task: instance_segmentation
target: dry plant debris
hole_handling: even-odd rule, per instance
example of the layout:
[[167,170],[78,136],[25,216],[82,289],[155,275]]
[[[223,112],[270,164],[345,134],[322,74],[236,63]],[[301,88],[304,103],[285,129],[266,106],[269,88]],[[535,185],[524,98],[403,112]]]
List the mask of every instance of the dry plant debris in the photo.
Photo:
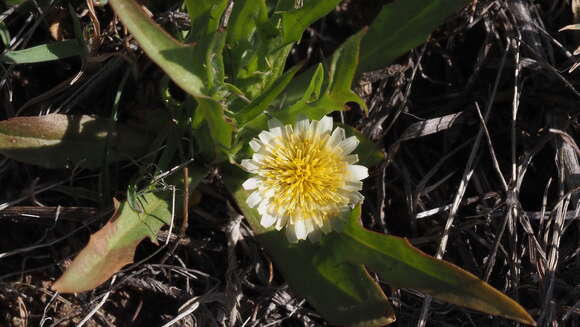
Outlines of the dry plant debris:
[[[576,63],[573,52],[580,43],[579,32],[557,30],[576,22],[574,0],[476,0],[446,22],[424,44],[384,69],[363,75],[357,90],[370,107],[368,118],[353,109],[340,117],[385,147],[389,157],[373,170],[363,192],[367,198],[364,222],[368,228],[407,237],[424,251],[447,259],[481,277],[525,306],[541,326],[580,326],[580,235],[579,210],[580,170],[578,140],[579,116],[578,72],[566,72]],[[111,207],[95,201],[99,192],[111,192],[127,184],[126,166],[117,166],[107,173],[114,174],[117,185],[105,185],[101,176],[84,170],[50,171],[1,158],[0,169],[0,326],[326,326],[305,300],[294,296],[259,245],[253,240],[251,231],[233,206],[217,172],[205,179],[190,210],[189,225],[184,235],[160,235],[160,241],[180,242],[147,261],[124,269],[112,282],[93,292],[71,296],[55,296],[48,288],[68,263],[64,260],[80,250],[91,234],[104,224]],[[123,115],[145,117],[143,108],[160,107],[156,89],[162,74],[138,49],[108,8],[87,6],[84,1],[72,1],[73,8],[90,43],[91,59],[85,63],[73,58],[46,64],[3,65],[0,80],[1,119],[48,112],[84,114],[98,112],[109,116],[117,91],[124,88]],[[2,28],[10,30],[9,47],[46,43],[73,34],[74,24],[63,1],[46,1],[49,5],[31,13],[0,3]],[[399,316],[393,326],[483,326],[515,324],[429,299],[411,290],[387,290]],[[296,60],[327,55],[328,45],[337,44],[373,14],[362,5],[347,1],[332,15],[315,24],[294,53]],[[173,5],[161,6],[152,15],[167,28],[187,29],[188,21]],[[155,245],[140,244],[137,263],[156,250]]]

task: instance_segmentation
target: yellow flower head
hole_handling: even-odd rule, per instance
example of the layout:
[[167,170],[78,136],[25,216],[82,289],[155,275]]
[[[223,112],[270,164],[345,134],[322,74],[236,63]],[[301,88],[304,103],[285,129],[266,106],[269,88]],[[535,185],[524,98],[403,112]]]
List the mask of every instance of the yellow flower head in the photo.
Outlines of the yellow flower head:
[[354,136],[346,138],[344,129],[338,127],[333,130],[333,121],[331,117],[324,117],[319,121],[301,120],[293,125],[282,125],[278,120],[269,121],[269,130],[261,132],[258,137],[251,140],[250,145],[254,152],[252,159],[243,160],[242,165],[245,169],[255,175],[244,182],[243,187],[247,190],[253,190],[247,200],[249,207],[256,208],[261,216],[261,225],[267,228],[273,225],[279,230],[285,227],[288,240],[294,242],[308,238],[314,241],[320,237],[320,231],[327,233],[336,227],[341,213],[350,209],[355,204],[362,202],[364,198],[359,192],[362,188],[362,179],[368,177],[367,167],[353,164],[358,161],[358,156],[352,153],[360,141]]

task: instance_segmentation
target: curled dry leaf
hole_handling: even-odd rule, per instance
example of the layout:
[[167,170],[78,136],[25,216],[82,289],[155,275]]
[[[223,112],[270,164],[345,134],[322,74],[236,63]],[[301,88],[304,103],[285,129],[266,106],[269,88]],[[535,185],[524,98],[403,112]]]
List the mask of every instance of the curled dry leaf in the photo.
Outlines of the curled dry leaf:
[[[92,235],[88,244],[81,251],[66,270],[64,274],[53,284],[52,289],[62,293],[71,293],[82,292],[94,289],[106,281],[124,266],[133,262],[136,248],[139,243],[147,237],[156,244],[156,235],[165,224],[169,224],[172,219],[172,197],[176,196],[175,212],[181,212],[184,203],[180,200],[184,195],[182,190],[183,182],[179,176],[172,176],[167,181],[177,185],[175,194],[168,190],[156,192],[148,192],[137,194],[134,202],[135,209],[126,200],[118,206],[111,218],[99,231]],[[204,166],[192,166],[189,171],[189,195],[193,191],[208,171]]]
[[88,291],[97,287],[106,281],[124,266],[133,262],[135,251],[138,244],[147,237],[154,241],[157,233],[164,224],[170,220],[171,215],[167,201],[152,193],[148,193],[140,197],[143,212],[139,212],[130,207],[127,202],[123,202],[115,211],[110,220],[97,232],[91,236],[88,244],[73,261],[62,276],[53,284],[52,289],[61,293],[72,293]]

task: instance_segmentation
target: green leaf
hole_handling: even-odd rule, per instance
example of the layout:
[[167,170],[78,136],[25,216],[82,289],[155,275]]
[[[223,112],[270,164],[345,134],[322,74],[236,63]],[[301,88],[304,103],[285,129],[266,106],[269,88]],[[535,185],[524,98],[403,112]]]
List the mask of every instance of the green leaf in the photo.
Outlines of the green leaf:
[[86,50],[85,46],[76,40],[68,40],[55,42],[36,46],[25,49],[19,50],[6,51],[0,58],[0,62],[11,64],[24,64],[44,62],[58,60],[75,56],[79,56],[85,54]]
[[[247,156],[249,152],[249,141],[267,127],[267,123],[273,116],[285,124],[292,124],[300,117],[306,117],[313,120],[319,120],[323,117],[335,111],[347,109],[346,103],[353,101],[362,105],[366,109],[364,102],[350,88],[358,60],[359,43],[365,31],[363,31],[349,38],[340,49],[335,52],[330,69],[329,80],[321,96],[321,90],[324,86],[324,71],[321,65],[317,66],[316,73],[310,81],[302,99],[284,109],[267,111],[244,124],[237,133],[236,154],[237,158]],[[364,149],[370,151],[361,157],[363,161],[374,163],[383,156],[375,150],[371,142],[367,142],[362,138]]]
[[192,26],[191,30],[192,32],[193,40],[199,37],[215,33],[219,28],[222,15],[228,3],[228,0],[185,0],[184,2],[186,6],[188,14],[190,18]]
[[[73,293],[91,290],[102,284],[124,266],[133,262],[136,247],[143,239],[148,238],[156,244],[156,235],[163,226],[171,222],[171,199],[172,195],[170,191],[164,191],[159,193],[149,192],[138,195],[134,200],[139,210],[132,208],[128,201],[123,202],[113,215],[109,222],[97,232],[91,236],[89,243],[78,255],[60,278],[53,284],[52,289],[62,293]],[[202,167],[191,167],[190,172],[190,180],[189,185],[190,189],[194,189],[208,171]],[[181,201],[175,208],[177,214],[181,211]],[[181,191],[175,195],[177,199],[182,199]]]
[[257,98],[243,108],[237,113],[238,121],[242,124],[253,119],[265,111],[273,100],[281,94],[297,72],[301,69],[302,65],[296,65],[284,74]]
[[359,61],[359,54],[361,40],[366,32],[366,28],[351,37],[346,41],[336,50],[331,59],[329,71],[329,86],[327,92],[329,96],[345,103],[350,101],[358,103],[365,112],[368,110],[364,101],[357,95],[353,92],[351,88]]
[[300,41],[303,33],[310,25],[330,12],[340,3],[340,0],[318,0],[314,1],[308,1],[304,3],[303,7],[281,13],[282,19],[282,41],[280,46],[284,46],[288,44]]
[[204,66],[205,61],[195,60],[199,58],[194,45],[184,45],[176,40],[152,20],[134,0],[110,0],[109,3],[123,23],[139,43],[142,48],[153,61],[162,68],[175,83],[185,91],[195,97],[210,97],[211,93],[203,79],[206,73]]
[[256,31],[261,27],[268,24],[268,9],[264,0],[240,0],[235,3],[228,25],[228,45],[236,55],[235,56],[236,59],[241,59],[243,52],[253,47],[254,45],[252,41],[255,37]]
[[[199,54],[189,60],[200,57],[205,57],[205,64],[206,76],[205,80],[207,84],[207,87],[212,95],[213,95],[223,87],[225,75],[223,56],[223,51],[225,44],[227,34],[224,32],[215,32],[214,34],[210,35],[208,40],[206,41],[202,38],[203,41],[197,49]],[[206,48],[202,47],[207,44]]]
[[[397,0],[384,5],[379,14],[368,28],[368,32],[363,39],[360,48],[360,62],[355,78],[359,77],[362,73],[386,67],[398,57],[417,46],[425,42],[430,33],[441,24],[447,18],[469,2],[468,0]],[[304,91],[304,87],[315,73],[313,68],[301,74],[287,87],[285,100],[291,103],[301,98]]]
[[268,7],[264,0],[242,0],[235,3],[228,28],[228,63],[232,78],[232,83],[239,87],[250,100],[255,99],[268,88],[283,74],[287,56],[292,47],[293,43],[299,41],[305,29],[312,23],[332,10],[339,1],[337,0],[308,1],[303,8],[288,10],[288,3],[277,2],[281,6],[273,11],[268,17]]
[[363,264],[380,275],[381,280],[394,287],[416,289],[441,300],[494,315],[501,316],[531,325],[535,325],[534,320],[519,304],[472,274],[452,264],[429,256],[412,246],[407,240],[397,237],[377,233],[364,229],[360,222],[360,205],[352,212],[349,222],[338,238],[330,238],[326,246],[340,262],[347,262],[353,264]]
[[302,101],[306,103],[312,102],[319,99],[320,97],[324,80],[324,66],[320,63],[319,63],[312,78],[309,83],[307,88],[302,97]]
[[361,47],[361,63],[358,69],[359,73],[370,71],[382,68],[389,64],[398,57],[413,48],[425,42],[430,33],[445,21],[444,20],[471,1],[465,0],[407,0],[403,1],[394,1],[384,5],[382,9],[371,25],[367,34],[363,40]]
[[279,48],[279,31],[275,28],[276,22],[269,19],[268,14],[268,9],[264,0],[243,0],[235,2],[228,26],[227,55],[226,53],[228,71],[231,77],[231,83],[235,85],[251,100],[255,99],[283,73],[285,62],[290,46],[273,53],[270,48]]
[[237,135],[237,140],[242,144],[243,148],[237,155],[247,155],[249,140],[267,128],[267,121],[273,117],[286,124],[293,124],[297,118],[303,116],[313,120],[319,120],[323,117],[335,111],[347,109],[346,104],[352,101],[360,104],[366,109],[364,102],[350,88],[358,60],[359,43],[365,31],[361,31],[350,38],[337,50],[333,56],[329,74],[329,81],[322,95],[318,98],[323,83],[324,75],[323,69],[319,66],[308,86],[303,98],[290,106],[281,110],[265,113],[244,124]]
[[232,144],[232,140],[233,128],[231,124],[227,122],[224,113],[223,108],[220,103],[212,99],[204,98],[198,98],[196,100],[198,104],[196,108],[206,120],[208,124],[209,130],[213,140],[220,146],[222,151],[227,153],[230,149]]
[[144,155],[148,151],[152,136],[141,131],[112,121],[104,118],[98,118],[86,115],[76,115],[51,114],[46,116],[16,117],[0,122],[0,154],[15,160],[48,168],[68,168],[79,165],[88,168],[98,168],[108,163],[121,160],[126,160]]
[[144,238],[149,237],[153,242],[156,234],[171,216],[168,202],[151,193],[142,195],[139,199],[142,204],[142,212],[135,211],[127,202],[122,203],[106,225],[92,235],[88,244],[79,254],[67,268],[65,272],[53,285],[52,289],[61,293],[74,293],[92,290],[106,281],[124,266],[133,262],[134,254],[137,246]]
[[[207,121],[211,135],[222,151],[227,152],[231,147],[231,142],[233,127],[225,117],[222,105],[219,101],[219,91],[223,91],[224,70],[222,54],[226,39],[226,33],[218,31],[211,33],[200,39],[198,45],[186,45],[177,41],[166,32],[150,18],[134,0],[110,0],[109,3],[125,25],[133,35],[150,58],[160,66],[177,85],[194,97],[198,105],[196,109]],[[205,6],[206,11],[216,9]]]
[[267,13],[267,8],[264,0],[242,0],[236,2],[233,8],[228,27],[227,48],[229,49],[228,62],[233,79],[232,83],[242,88],[247,94],[248,90],[242,86],[239,80],[250,78],[259,70],[259,59],[256,54],[260,50],[256,49],[262,45],[258,43],[261,41],[260,29],[269,24]]
[[313,96],[309,89],[316,89],[321,75],[319,68],[308,85],[308,87],[305,97],[285,110],[280,111],[272,114],[281,121],[287,123],[292,123],[296,120],[298,116],[305,116],[314,120],[319,120],[324,116],[339,110],[345,110],[347,102],[356,102],[366,111],[366,103],[352,91],[351,87],[358,62],[359,44],[365,32],[364,30],[349,38],[332,56],[329,68],[329,77],[328,84],[322,96],[317,101],[306,101]]
[[301,242],[297,244],[290,244],[283,232],[265,230],[260,224],[258,212],[246,206],[247,192],[242,189],[241,184],[247,176],[244,172],[234,167],[229,167],[225,173],[225,181],[228,188],[233,194],[246,218],[256,233],[256,237],[272,257],[277,266],[292,289],[307,299],[326,320],[333,324],[344,326],[380,326],[394,322],[393,310],[381,289],[368,274],[362,265],[357,265],[339,263],[330,256],[320,256],[320,246],[307,242]]
[[[226,180],[244,214],[257,235],[258,240],[262,243],[281,271],[291,288],[306,298],[326,320],[334,324],[376,326],[394,321],[391,309],[386,301],[368,300],[378,286],[372,279],[363,279],[364,266],[379,274],[383,281],[395,287],[417,289],[441,300],[495,315],[501,316],[534,326],[534,321],[520,305],[473,275],[447,262],[435,259],[414,248],[409,242],[401,238],[376,233],[364,229],[360,222],[360,205],[347,214],[347,222],[341,233],[331,233],[323,236],[320,245],[305,241],[294,244],[288,243],[284,233],[263,228],[259,222],[260,217],[254,209],[248,208],[246,204],[247,194],[237,183],[231,181],[236,179],[235,172],[231,172]],[[382,318],[390,322],[374,323],[381,305],[387,310]],[[367,299],[366,306],[356,303],[356,299]],[[238,172],[236,177],[243,180],[243,173]]]
[[0,21],[0,39],[4,48],[8,48],[9,45],[11,40],[10,32],[8,28],[8,27],[4,21]]

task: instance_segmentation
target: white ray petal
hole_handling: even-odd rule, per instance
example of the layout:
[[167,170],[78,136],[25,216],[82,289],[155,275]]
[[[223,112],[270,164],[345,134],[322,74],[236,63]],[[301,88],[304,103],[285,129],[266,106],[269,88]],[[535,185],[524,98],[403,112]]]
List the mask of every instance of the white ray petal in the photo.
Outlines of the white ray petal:
[[308,138],[314,138],[319,136],[318,132],[318,128],[319,122],[317,121],[312,121],[309,126],[309,128],[306,135],[307,135]]
[[318,131],[317,131],[319,135],[324,134],[322,133],[327,133],[331,131],[333,126],[333,121],[332,117],[328,116],[324,116],[319,122],[318,127]]
[[252,139],[249,144],[253,151],[256,152],[260,151],[261,147],[262,147],[262,143],[257,139]]
[[332,133],[330,138],[329,140],[329,144],[332,148],[333,147],[337,146],[340,142],[344,140],[345,136],[345,132],[343,128],[339,127],[337,127]]
[[257,209],[259,214],[262,215],[263,215],[267,214],[268,206],[270,205],[269,201],[265,200],[263,200],[260,204]]
[[358,146],[359,142],[358,138],[356,136],[352,136],[348,138],[347,138],[340,143],[339,146],[342,150],[343,154],[347,155],[351,153]]
[[306,239],[308,232],[307,227],[304,220],[299,220],[294,223],[294,231],[297,239],[302,240]]
[[349,164],[353,164],[357,162],[358,162],[359,159],[357,154],[352,154],[344,157],[344,160]]
[[277,230],[281,230],[283,228],[287,225],[288,217],[286,216],[278,216],[275,227]]
[[244,159],[243,161],[242,159],[241,166],[244,168],[248,171],[252,173],[255,173],[258,169],[259,171],[259,166],[253,160],[249,159]]
[[[314,229],[319,228],[324,224],[324,220],[319,216],[315,216],[313,217],[312,217]],[[325,210],[324,208],[321,210]]]
[[363,185],[364,184],[360,181],[347,181],[341,188],[344,190],[349,192],[358,191],[362,189]]
[[272,226],[277,221],[276,217],[273,216],[268,214],[263,214],[260,223],[263,227],[268,228]]
[[262,131],[258,136],[258,137],[263,144],[269,144],[274,137],[269,131]]
[[248,179],[242,184],[242,187],[246,190],[253,190],[257,188],[258,188],[261,183],[261,180],[258,178],[253,177]]
[[267,157],[265,155],[258,153],[254,153],[252,157],[252,159],[255,163],[260,164],[265,161]]
[[247,199],[247,204],[248,204],[250,208],[254,208],[262,201],[262,197],[258,191],[254,191]]
[[368,177],[369,176],[367,167],[360,165],[349,165],[347,168],[347,180],[352,181],[359,181]]
[[315,222],[314,221],[311,217],[305,220],[304,221],[305,227],[307,236],[314,231],[317,226],[315,226]]
[[304,119],[299,121],[295,124],[296,133],[297,133],[300,135],[305,135],[308,130],[310,127],[310,123],[308,119]]
[[265,198],[269,199],[274,197],[276,194],[276,189],[271,187],[266,189],[265,188],[265,193],[263,194],[264,198]]
[[289,136],[294,134],[294,130],[292,126],[293,125],[286,125],[282,127],[282,135],[284,138],[288,138]]
[[285,233],[287,238],[290,243],[297,243],[298,241],[298,240],[295,229],[295,225],[287,225]]
[[280,126],[276,126],[278,127],[271,128],[270,131],[271,135],[277,138],[278,137],[282,136],[282,127]]
[[351,203],[356,204],[360,203],[364,200],[364,196],[361,193],[357,192],[351,192],[349,195],[349,197],[351,201]]

